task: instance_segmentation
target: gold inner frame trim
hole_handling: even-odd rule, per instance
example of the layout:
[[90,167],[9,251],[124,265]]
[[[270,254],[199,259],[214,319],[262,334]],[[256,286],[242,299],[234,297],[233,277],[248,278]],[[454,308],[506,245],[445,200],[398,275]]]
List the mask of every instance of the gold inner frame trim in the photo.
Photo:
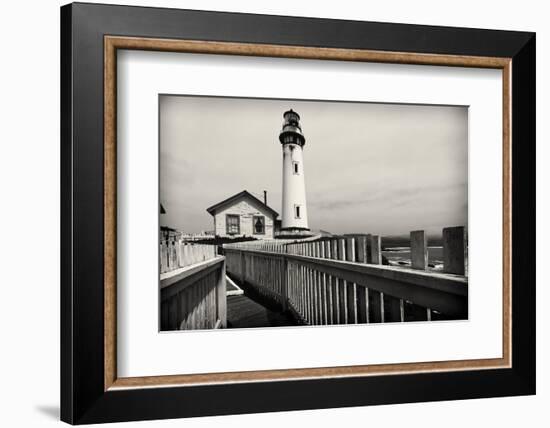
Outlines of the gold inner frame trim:
[[[509,368],[512,362],[511,347],[512,314],[511,309],[511,196],[512,176],[511,153],[511,58],[429,54],[296,46],[149,38],[105,36],[104,41],[104,387],[105,391],[113,389],[214,384],[325,378],[354,377],[377,375],[389,375],[413,373]],[[116,215],[116,122],[117,49],[270,57],[427,65],[468,67],[501,69],[503,84],[503,288],[503,341],[502,358],[412,363],[348,366],[197,374],[117,378],[116,360],[116,235],[117,220]]]

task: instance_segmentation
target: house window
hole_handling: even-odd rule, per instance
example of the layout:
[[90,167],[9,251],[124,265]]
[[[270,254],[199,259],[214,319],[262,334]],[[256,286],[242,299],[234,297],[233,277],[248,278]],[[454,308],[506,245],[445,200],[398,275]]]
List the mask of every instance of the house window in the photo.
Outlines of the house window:
[[253,222],[254,234],[265,234],[265,217],[263,216],[253,216]]
[[301,214],[300,205],[295,205],[295,218],[299,219],[301,218],[300,215]]
[[226,215],[226,233],[230,235],[240,234],[240,219],[239,215],[228,215],[230,214]]
[[293,173],[296,175],[300,174],[299,173],[299,163],[297,162],[293,162]]

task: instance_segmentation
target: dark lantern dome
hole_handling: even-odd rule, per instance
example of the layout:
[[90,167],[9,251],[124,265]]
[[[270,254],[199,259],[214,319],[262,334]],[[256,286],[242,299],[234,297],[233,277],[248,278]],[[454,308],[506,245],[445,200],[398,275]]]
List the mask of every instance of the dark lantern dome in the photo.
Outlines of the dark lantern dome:
[[281,132],[280,131],[279,139],[282,144],[296,144],[302,146],[305,144],[305,138],[302,132],[300,121],[300,117],[298,113],[290,109],[283,114],[284,121]]

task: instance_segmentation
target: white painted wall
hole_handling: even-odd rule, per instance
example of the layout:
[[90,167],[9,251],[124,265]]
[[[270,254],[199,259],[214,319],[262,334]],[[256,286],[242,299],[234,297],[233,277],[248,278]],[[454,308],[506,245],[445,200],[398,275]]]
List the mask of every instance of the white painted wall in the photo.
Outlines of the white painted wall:
[[[308,228],[308,222],[306,200],[306,196],[303,153],[303,148],[296,144],[282,144],[283,156],[283,170],[282,213],[282,228],[287,228],[291,227],[300,228]],[[296,218],[295,207],[300,205],[300,217]],[[294,162],[298,163],[298,174],[294,173]]]
[[[242,198],[233,204],[225,207],[216,212],[215,217],[215,234],[222,237],[229,236],[237,237],[244,236],[253,237],[259,239],[273,239],[274,223],[273,214],[260,205],[255,203],[249,198]],[[236,235],[228,235],[226,229],[226,215],[238,215],[240,218],[240,234]],[[254,216],[260,215],[265,217],[265,234],[257,234],[254,232],[253,223]]]
[[[21,273],[29,270],[29,259],[21,256],[29,252],[29,241],[21,237],[21,226],[40,230],[42,247],[32,263],[32,270],[41,274],[40,286],[2,286],[0,319],[3,337],[3,349],[13,350],[1,354],[0,367],[5,403],[2,414],[3,425],[11,427],[61,427],[58,418],[59,394],[59,62],[59,6],[67,1],[51,0],[30,0],[25,2],[4,2],[0,10],[2,39],[11,41],[3,45],[2,62],[11,66],[2,68],[0,113],[2,118],[3,151],[0,160],[0,178],[5,209],[0,213],[0,259],[4,268],[0,270],[0,284],[20,284]],[[537,264],[542,267],[550,257],[550,224],[546,219],[550,218],[550,168],[543,168],[550,160],[550,125],[546,118],[550,117],[550,54],[550,32],[547,3],[539,0],[510,1],[494,0],[487,1],[467,0],[447,5],[435,0],[364,2],[341,0],[337,2],[298,2],[294,0],[263,2],[247,0],[101,0],[102,3],[119,3],[141,5],[378,21],[537,31],[537,120],[537,175]],[[444,421],[445,428],[461,428],[487,425],[509,428],[526,425],[543,426],[548,417],[547,407],[550,400],[550,311],[544,310],[550,298],[550,270],[539,268],[537,293],[538,387],[537,396],[301,411],[157,421],[124,423],[123,428],[156,427],[201,428],[220,427],[240,428],[257,427],[273,428],[298,426],[335,427],[349,424],[392,427],[423,428],[432,421]],[[20,317],[22,300],[29,316]],[[22,381],[22,374],[33,383]]]

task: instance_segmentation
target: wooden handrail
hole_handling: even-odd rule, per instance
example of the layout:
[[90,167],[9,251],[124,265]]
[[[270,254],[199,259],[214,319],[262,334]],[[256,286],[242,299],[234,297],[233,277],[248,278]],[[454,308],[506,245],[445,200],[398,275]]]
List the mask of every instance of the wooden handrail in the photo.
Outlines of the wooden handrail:
[[[317,257],[316,249],[312,250],[316,255],[303,255],[242,248],[224,248],[226,255],[238,254],[242,257],[248,255],[276,260],[280,263],[298,265],[308,270],[310,276],[305,276],[308,282],[312,272],[334,278],[338,281],[342,281],[343,287],[351,286],[350,291],[357,295],[357,288],[367,288],[391,297],[412,302],[416,305],[440,312],[452,318],[466,318],[468,311],[468,282],[466,277],[462,276],[375,264],[367,264],[350,261]],[[319,314],[315,312],[311,313],[311,308],[307,308],[307,317],[313,316],[314,322],[318,324]],[[307,299],[319,300],[315,286],[313,292],[313,297],[307,295]],[[310,292],[310,286],[306,283],[306,293]],[[243,272],[230,272],[238,276]],[[322,306],[327,303],[320,298]],[[279,278],[272,278],[273,281],[279,281]],[[348,299],[344,294],[340,297]],[[354,320],[355,315],[349,317]],[[342,307],[347,311],[348,307]],[[314,276],[313,281],[317,282]]]
[[161,308],[161,330],[196,329],[225,328],[227,324],[225,266],[226,258],[222,256],[216,256],[215,258],[186,267],[162,274],[160,286]]
[[161,275],[161,282],[160,286],[161,290],[175,283],[178,283],[178,291],[179,291],[192,284],[212,271],[218,268],[219,264],[224,262],[225,257],[221,256],[217,256],[216,258],[195,264],[191,266],[168,272]]
[[340,269],[366,275],[372,275],[414,284],[419,286],[436,289],[457,295],[467,296],[467,278],[463,276],[434,272],[429,272],[384,265],[376,265],[345,261],[293,254],[281,253],[259,250],[237,249],[224,248],[224,252],[243,252],[257,254],[268,255],[274,258],[300,261],[318,266],[325,273],[332,274],[331,267],[335,270]]

